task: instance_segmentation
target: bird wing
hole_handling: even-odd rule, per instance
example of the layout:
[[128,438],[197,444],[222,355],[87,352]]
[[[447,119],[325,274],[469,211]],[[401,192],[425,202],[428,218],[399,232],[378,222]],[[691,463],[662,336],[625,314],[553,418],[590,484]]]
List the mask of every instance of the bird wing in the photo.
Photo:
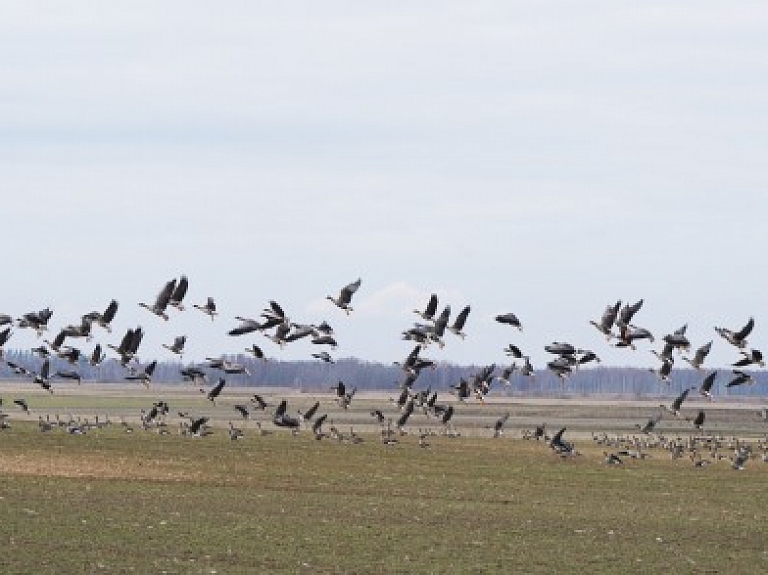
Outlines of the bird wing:
[[700,389],[707,392],[710,391],[716,378],[717,373],[716,371],[706,376],[701,385]]
[[157,309],[161,310],[165,310],[169,302],[176,285],[176,278],[167,282],[163,288],[157,296],[155,305]]
[[438,303],[438,299],[437,294],[432,294],[428,302],[424,315],[429,318],[433,317],[437,310]]
[[346,286],[341,290],[339,298],[340,302],[347,304],[351,302],[351,299],[354,293],[357,291],[361,284],[361,278],[356,281],[351,283]]
[[113,299],[109,304],[104,312],[101,317],[102,322],[106,324],[110,323],[114,318],[116,314],[118,307],[118,302]]
[[173,301],[178,303],[182,301],[185,296],[187,292],[188,286],[188,279],[186,275],[182,275],[174,289],[170,298]]
[[701,363],[709,353],[711,349],[713,341],[711,341],[697,349],[695,356],[695,360]]
[[751,332],[754,326],[754,320],[751,316],[746,325],[740,330],[734,334],[735,339],[742,340],[748,336]]
[[457,316],[454,322],[453,327],[455,330],[460,331],[463,327],[470,312],[470,306],[465,306]]

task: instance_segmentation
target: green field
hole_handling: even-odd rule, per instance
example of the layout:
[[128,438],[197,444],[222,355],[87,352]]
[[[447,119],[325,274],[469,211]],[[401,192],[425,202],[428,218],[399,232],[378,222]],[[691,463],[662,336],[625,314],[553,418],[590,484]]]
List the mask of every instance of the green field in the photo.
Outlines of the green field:
[[[0,539],[3,543],[0,565],[2,573],[764,573],[768,572],[768,509],[765,499],[768,465],[755,456],[742,471],[734,471],[726,459],[698,469],[687,457],[673,460],[662,449],[649,449],[650,458],[606,466],[602,447],[584,433],[575,440],[580,456],[561,459],[543,442],[521,439],[516,428],[493,440],[484,425],[503,410],[535,410],[556,428],[559,406],[471,405],[457,426],[474,432],[455,437],[428,435],[426,447],[419,447],[418,422],[393,445],[384,445],[371,424],[358,434],[362,441],[315,440],[307,430],[294,437],[285,431],[265,427],[270,433],[258,435],[253,422],[236,422],[245,429],[245,438],[231,442],[226,431],[227,410],[210,437],[193,437],[145,431],[128,432],[118,423],[77,436],[58,428],[42,434],[34,422],[15,420],[5,398],[12,426],[0,434]],[[606,422],[608,430],[618,425],[617,412],[632,421],[647,408],[619,405]],[[345,436],[369,407],[364,401],[342,426],[341,414],[333,414]],[[62,398],[34,397],[40,415],[54,412]],[[589,423],[599,419],[605,407],[571,409]],[[84,410],[112,409],[105,399],[83,399]],[[185,400],[201,408],[211,409],[193,395]],[[307,398],[293,402],[298,407],[310,404]],[[76,398],[70,395],[68,407],[76,408]]]

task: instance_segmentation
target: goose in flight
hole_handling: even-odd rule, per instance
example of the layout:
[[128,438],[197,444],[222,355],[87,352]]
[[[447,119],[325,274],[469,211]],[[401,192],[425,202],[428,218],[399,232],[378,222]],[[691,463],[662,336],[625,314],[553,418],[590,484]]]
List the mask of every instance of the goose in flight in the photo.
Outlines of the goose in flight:
[[703,364],[705,359],[711,350],[712,345],[712,341],[707,342],[709,343],[703,345],[697,349],[695,353],[693,358],[689,358],[685,356],[682,358],[691,365],[694,369],[699,370]]
[[73,370],[59,370],[54,373],[52,377],[60,377],[64,379],[68,379],[76,381],[81,385],[82,379],[81,375],[77,371]]
[[115,316],[118,309],[118,301],[112,299],[103,313],[96,311],[92,312],[83,317],[88,317],[90,321],[94,322],[111,334],[111,323]]
[[693,425],[696,429],[701,430],[705,420],[706,416],[704,410],[699,410],[695,418],[687,420],[692,422]]
[[169,303],[172,294],[176,285],[176,278],[166,283],[157,296],[153,304],[149,304],[142,302],[138,305],[142,307],[168,322],[169,317],[165,311]]
[[519,347],[515,345],[510,343],[507,347],[502,350],[507,354],[507,355],[518,359],[522,359],[524,357],[522,352]]
[[241,322],[237,327],[229,331],[227,335],[234,336],[239,336],[258,331],[263,329],[265,324],[263,324],[255,320],[239,316],[234,318]]
[[9,340],[11,333],[11,328],[9,327],[0,332],[0,358],[2,358],[4,353],[3,348],[4,344]]
[[755,380],[751,375],[743,371],[739,370],[733,370],[734,377],[726,386],[727,388],[734,387],[745,384],[753,384]]
[[311,354],[311,356],[322,361],[323,362],[333,364],[335,362],[331,355],[326,351],[322,351],[320,352]]
[[658,414],[649,418],[644,425],[637,425],[641,432],[646,434],[650,434],[655,428],[657,424],[661,421],[662,417],[662,412],[659,412]]
[[754,320],[751,316],[747,323],[740,330],[736,331],[720,327],[715,327],[715,331],[728,342],[741,349],[746,347],[747,343],[746,337],[751,333],[754,326]]
[[153,361],[145,366],[141,371],[129,374],[130,375],[124,376],[126,380],[138,381],[142,383],[145,387],[149,387],[149,383],[151,382],[152,375],[157,365],[157,361]]
[[332,301],[335,305],[349,314],[353,311],[349,304],[350,304],[354,294],[359,288],[361,284],[361,279],[359,279],[347,285],[341,289],[338,296],[334,297],[330,295],[326,296],[326,299]]
[[636,349],[634,342],[640,339],[648,339],[652,344],[655,340],[654,337],[649,330],[627,324],[620,326],[620,332],[618,336],[619,341],[615,345],[615,347],[629,347],[634,350]]
[[193,304],[193,307],[200,310],[207,315],[213,320],[218,313],[216,305],[214,300],[212,297],[208,297],[205,303],[201,305],[197,304]]
[[590,323],[598,329],[602,334],[606,336],[606,339],[610,339],[613,335],[612,329],[615,322],[622,302],[620,300],[614,305],[608,305],[605,310],[599,322],[590,319]]
[[763,368],[765,365],[762,352],[756,349],[752,349],[748,352],[740,349],[740,352],[744,357],[731,365],[737,367],[744,367],[755,364]]
[[120,355],[120,364],[124,367],[134,358],[143,337],[143,331],[141,327],[137,327],[135,330],[129,328],[118,346],[108,344],[108,347],[112,349]]
[[52,393],[53,393],[49,379],[50,375],[50,359],[45,359],[38,373],[32,373],[33,377],[33,383],[37,383],[44,389]]
[[328,334],[314,336],[311,340],[311,343],[315,345],[329,345],[333,350],[339,345],[333,336]]
[[430,321],[434,319],[434,316],[437,310],[438,303],[438,299],[437,294],[433,293],[430,298],[424,312],[417,309],[413,310],[421,318],[426,321]]
[[452,325],[447,328],[453,333],[463,339],[467,336],[462,332],[462,330],[466,322],[466,320],[470,312],[470,306],[466,306],[459,313],[456,317]]
[[267,402],[263,398],[263,397],[258,394],[254,394],[250,400],[254,405],[258,409],[265,411],[268,406]]
[[633,305],[625,304],[623,308],[619,311],[619,317],[616,322],[620,328],[629,325],[635,315],[641,308],[645,300],[641,299]]
[[503,428],[507,421],[510,416],[510,412],[506,412],[503,416],[496,420],[493,426],[493,437],[496,438],[500,437],[503,433]]
[[320,403],[317,400],[307,411],[303,413],[300,411],[298,412],[300,420],[307,423],[311,422],[312,419],[316,413],[319,408]]
[[[437,343],[441,349],[445,346],[442,338],[448,325],[451,312],[451,306],[447,305],[435,321],[428,332],[430,340]],[[424,326],[428,328],[431,326]]]
[[516,328],[521,331],[523,330],[522,326],[520,321],[515,314],[511,313],[505,313],[507,314],[496,315],[495,320],[499,323],[509,325]]
[[650,368],[649,371],[657,375],[662,381],[667,382],[669,381],[671,372],[673,366],[673,362],[668,360],[663,360],[661,367],[657,369]]
[[215,400],[221,393],[223,389],[226,384],[226,380],[220,377],[216,385],[207,392],[203,389],[200,389],[201,393],[205,394],[207,399],[215,405]]
[[186,336],[182,335],[176,337],[171,345],[166,344],[162,344],[162,346],[170,351],[175,354],[180,356],[183,355],[184,348],[186,341]]
[[171,294],[168,304],[180,311],[184,311],[185,309],[182,302],[188,290],[188,279],[186,275],[182,275],[180,278]]
[[251,344],[253,345],[249,348],[245,348],[245,351],[253,355],[257,359],[261,359],[262,361],[266,361],[266,357],[260,347],[255,344]]
[[671,413],[675,416],[679,416],[681,406],[687,397],[689,393],[693,388],[687,388],[675,398],[669,408],[663,405],[660,406],[665,409]]
[[48,308],[46,308],[37,312],[30,312],[23,315],[17,322],[18,327],[23,328],[31,328],[35,330],[39,338],[41,336],[43,331],[47,330],[48,322],[54,313]]
[[250,373],[246,367],[240,364],[221,358],[214,358],[208,357],[205,359],[209,362],[207,367],[221,370],[227,374],[244,374],[250,376]]
[[706,376],[701,385],[699,389],[700,395],[707,397],[710,401],[714,399],[713,398],[711,391],[717,375],[717,371],[714,371],[707,376]]

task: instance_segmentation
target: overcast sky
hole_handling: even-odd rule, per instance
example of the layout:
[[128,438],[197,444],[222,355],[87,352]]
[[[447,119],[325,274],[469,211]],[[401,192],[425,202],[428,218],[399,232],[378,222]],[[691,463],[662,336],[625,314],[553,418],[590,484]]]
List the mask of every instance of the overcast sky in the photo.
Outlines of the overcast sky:
[[[0,188],[3,276],[0,311],[15,316],[51,305],[54,330],[117,298],[121,305],[112,335],[97,333],[102,343],[116,343],[129,325],[145,327],[142,358],[168,358],[160,343],[186,333],[190,359],[238,352],[255,341],[272,357],[307,358],[315,349],[303,340],[281,350],[260,335],[235,339],[225,335],[237,315],[256,317],[273,298],[298,322],[330,321],[341,345],[334,355],[388,362],[403,357],[412,347],[399,338],[434,291],[456,313],[468,303],[472,308],[463,342],[449,333],[445,350],[430,350],[430,357],[465,364],[507,361],[501,349],[514,341],[540,366],[547,358],[542,346],[556,340],[594,349],[608,365],[656,365],[647,344],[635,352],[611,349],[588,321],[599,318],[608,302],[646,300],[635,322],[662,336],[686,323],[694,347],[715,338],[710,364],[725,367],[739,356],[713,332],[715,324],[738,329],[753,315],[757,323],[749,344],[765,348],[768,341],[768,226],[768,7],[762,2],[306,2],[5,2],[0,10]],[[192,308],[165,323],[136,305],[154,298],[164,282],[185,272],[190,278],[189,305],[214,296],[221,315],[213,322]],[[361,277],[350,318],[322,298]],[[524,324],[523,334],[493,322],[494,315],[515,312]],[[37,346],[33,333],[16,330],[8,347]]]

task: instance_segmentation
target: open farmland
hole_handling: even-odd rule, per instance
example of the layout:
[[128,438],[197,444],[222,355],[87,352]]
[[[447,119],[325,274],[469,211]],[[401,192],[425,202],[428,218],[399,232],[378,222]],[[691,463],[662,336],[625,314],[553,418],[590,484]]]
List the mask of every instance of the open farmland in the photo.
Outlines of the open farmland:
[[[595,443],[590,434],[628,434],[658,408],[655,402],[500,400],[462,405],[455,422],[457,437],[441,435],[441,425],[418,413],[393,445],[384,445],[368,411],[387,402],[386,394],[359,395],[345,413],[329,397],[288,393],[289,410],[304,410],[317,398],[342,437],[317,441],[306,429],[296,436],[270,425],[266,414],[240,421],[231,405],[246,400],[251,390],[232,389],[213,406],[195,388],[72,388],[54,395],[24,392],[31,410],[27,416],[8,405],[16,390],[5,386],[2,392],[11,427],[0,434],[0,534],[6,551],[0,558],[2,572],[165,573],[511,573],[591,572],[764,573],[768,568],[768,511],[763,502],[768,466],[755,456],[738,472],[724,459],[698,469],[687,456],[673,460],[663,449],[650,447],[644,460],[625,459],[623,466],[606,466],[603,453],[616,448]],[[712,425],[726,434],[737,432],[755,446],[767,429],[756,404],[719,404],[707,408]],[[565,424],[579,454],[561,459],[543,441],[521,440],[521,431],[546,420],[548,431]],[[108,418],[113,424],[75,436],[58,427],[41,434],[35,420],[56,414],[83,421]],[[160,396],[171,404],[167,434],[140,430],[138,413]],[[178,409],[210,414],[213,433],[206,437],[182,436],[175,431]],[[658,434],[691,435],[690,423],[667,416],[659,424]],[[507,410],[511,414],[504,437],[493,439],[487,426]],[[230,420],[245,431],[243,439],[231,442],[226,429]]]

